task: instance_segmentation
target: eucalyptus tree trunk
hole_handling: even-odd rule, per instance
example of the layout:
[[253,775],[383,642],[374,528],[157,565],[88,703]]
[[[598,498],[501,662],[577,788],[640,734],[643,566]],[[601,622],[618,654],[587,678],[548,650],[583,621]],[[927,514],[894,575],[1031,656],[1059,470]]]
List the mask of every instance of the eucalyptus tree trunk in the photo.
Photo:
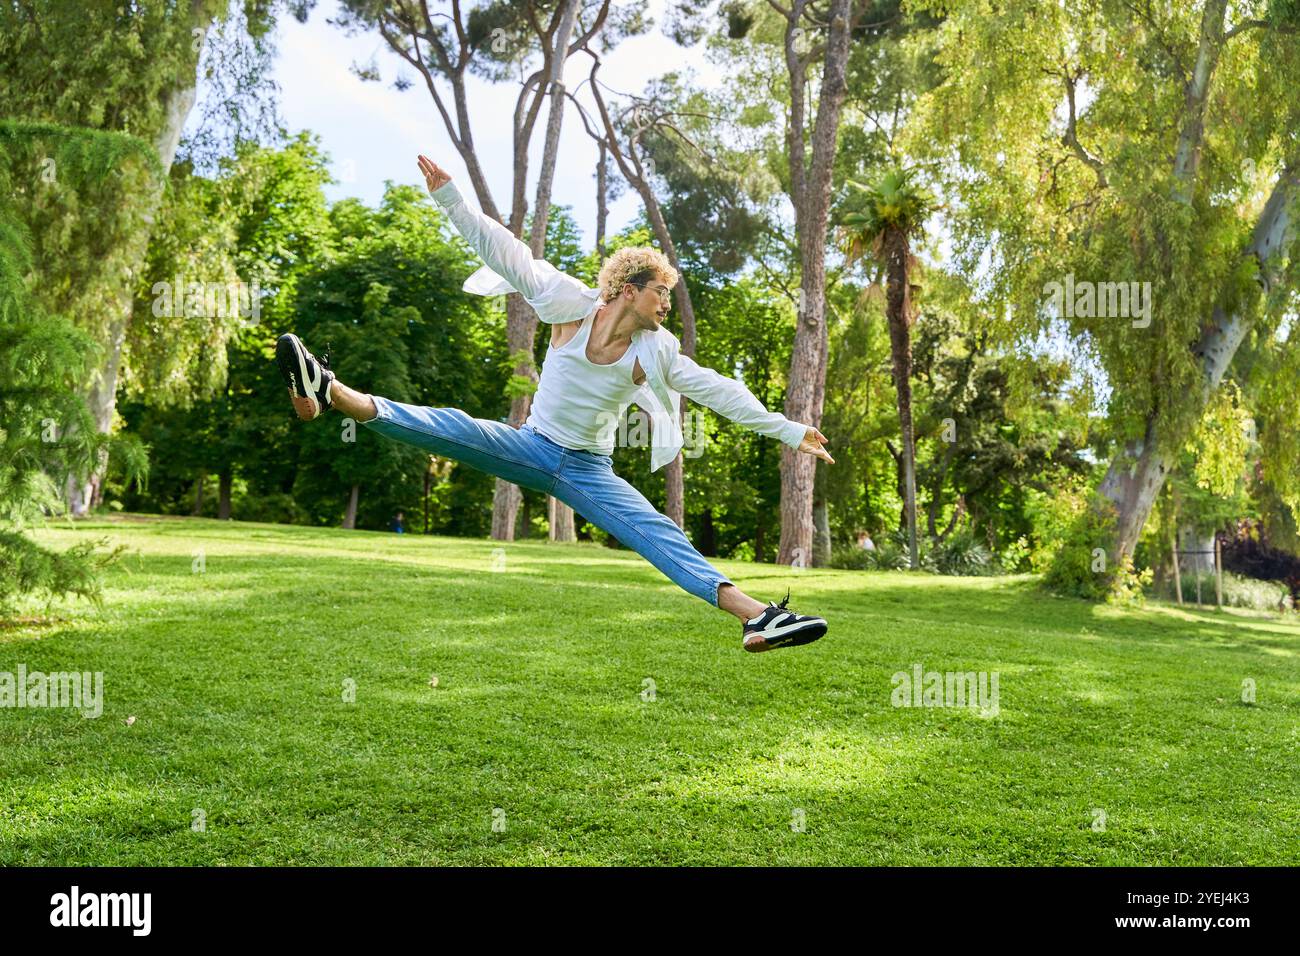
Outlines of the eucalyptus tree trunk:
[[1212,77],[1225,41],[1225,29],[1227,0],[1206,0],[1203,10],[1196,63],[1185,93],[1181,129],[1174,160],[1175,194],[1184,202],[1191,202],[1192,185],[1199,163],[1204,133],[1204,118]]
[[344,529],[355,529],[358,508],[359,496],[359,485],[355,484],[351,486],[345,514],[342,525]]
[[[1172,465],[1170,450],[1178,444],[1181,436],[1166,433],[1153,413],[1147,419],[1142,437],[1127,441],[1123,450],[1114,456],[1098,491],[1114,508],[1116,520],[1109,554],[1118,565],[1133,555],[1139,536]],[[1196,61],[1185,92],[1173,165],[1174,197],[1182,202],[1191,204],[1205,134],[1205,115],[1213,77],[1226,40],[1227,0],[1204,0]],[[1291,242],[1295,226],[1290,208],[1297,199],[1297,156],[1292,154],[1259,217],[1243,256],[1259,262],[1259,279],[1267,292],[1279,279],[1273,257]],[[1230,313],[1220,304],[1201,326],[1202,332],[1191,350],[1201,369],[1197,409],[1203,409],[1220,383],[1229,364],[1249,329],[1250,319],[1239,308]],[[1221,301],[1234,301],[1238,298],[1225,289]]]
[[[1114,559],[1119,562],[1133,554],[1138,538],[1172,464],[1168,449],[1176,445],[1176,437],[1161,432],[1154,418],[1148,420],[1142,439],[1129,442],[1122,453],[1115,455],[1099,488],[1101,495],[1115,507],[1116,523],[1112,545]],[[1244,255],[1260,263],[1259,277],[1266,293],[1283,278],[1277,271],[1278,254],[1293,242],[1295,231],[1293,208],[1300,196],[1300,158],[1293,158],[1283,171],[1259,217]],[[1222,305],[1215,307],[1192,350],[1201,368],[1198,407],[1203,409],[1219,386],[1226,369],[1249,330],[1250,318],[1240,310],[1229,312]],[[1229,289],[1223,293],[1227,302]]]
[[[161,173],[150,193],[142,199],[144,227],[133,237],[132,261],[136,263],[105,307],[112,316],[104,346],[104,362],[87,388],[87,404],[99,432],[106,435],[112,431],[123,345],[132,320],[136,271],[144,262],[153,225],[164,194],[168,175],[186,122],[197,98],[197,59],[195,70],[188,71],[178,84],[166,94],[163,123],[153,141],[160,161]],[[83,515],[101,503],[107,460],[102,456],[97,466],[84,483],[69,477],[65,490],[69,511],[75,515]],[[200,48],[212,23],[211,14],[202,0],[191,0],[190,11]]]
[[[800,22],[808,5],[804,0],[792,0],[788,9],[778,7],[786,15],[785,56],[791,83],[791,100],[786,132],[792,199],[801,258],[800,297],[784,413],[789,419],[817,427],[823,410],[828,337],[825,316],[825,240],[831,196],[831,179],[841,108],[847,92],[846,71],[850,39],[851,0],[834,0],[830,3],[819,104],[811,136],[812,160],[806,163],[805,137],[807,133],[805,63],[795,46],[805,29]],[[810,562],[813,534],[812,512],[815,458],[781,446],[781,536],[777,563],[804,566]]]
[[[1132,555],[1141,531],[1167,476],[1170,465],[1169,437],[1158,434],[1154,412],[1148,417],[1142,437],[1129,440],[1122,451],[1114,456],[1098,492],[1115,507],[1117,518],[1110,553],[1117,566]],[[1206,0],[1203,7],[1196,62],[1185,92],[1178,139],[1173,164],[1175,198],[1184,203],[1191,203],[1204,133],[1204,115],[1212,79],[1224,41],[1227,0]],[[1222,376],[1222,367],[1205,395],[1206,401]]]
[[[533,214],[529,245],[535,259],[543,257],[557,153],[565,105],[565,94],[562,78],[580,0],[565,0],[549,57],[549,70],[546,79],[546,88],[551,98]],[[507,309],[507,335],[512,355],[524,354],[528,359],[516,366],[516,373],[536,380],[537,374],[532,362],[538,319],[535,312],[516,294],[516,309]],[[516,516],[522,493],[516,486],[498,477],[494,492],[493,539],[512,540]],[[553,516],[549,533],[551,540],[575,541],[572,510],[562,502],[552,499],[548,504],[548,513]],[[522,192],[527,165],[527,142],[516,141],[516,213],[521,213],[524,207]],[[512,400],[508,423],[517,428],[523,424],[531,407],[531,395],[520,395]]]
[[[696,325],[693,306],[678,256],[659,203],[638,154],[640,139],[645,127],[638,127],[629,135],[626,150],[622,145],[596,80],[600,62],[597,58],[592,67],[589,86],[598,108],[605,136],[600,140],[602,165],[606,149],[612,155],[624,178],[640,197],[657,242],[680,278],[672,291],[682,320],[681,353],[694,359],[696,351]],[[665,514],[684,529],[684,490],[683,459],[680,453],[665,468]],[[598,228],[603,236],[604,225],[604,192],[602,186]],[[684,423],[687,405],[683,396],[676,411],[680,425]]]

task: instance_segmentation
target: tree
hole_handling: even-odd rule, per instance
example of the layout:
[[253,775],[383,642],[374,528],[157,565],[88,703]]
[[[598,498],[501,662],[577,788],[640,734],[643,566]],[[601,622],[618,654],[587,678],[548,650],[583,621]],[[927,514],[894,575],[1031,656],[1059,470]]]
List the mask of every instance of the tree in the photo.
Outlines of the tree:
[[[99,592],[97,570],[119,553],[96,554],[101,542],[85,542],[61,553],[39,546],[24,533],[27,527],[58,507],[58,484],[66,478],[91,472],[109,440],[91,427],[91,415],[76,386],[95,359],[95,343],[68,318],[46,312],[30,293],[25,279],[33,264],[29,236],[4,203],[0,205],[0,423],[0,587],[0,614],[13,611],[15,599],[29,592],[97,598]],[[144,479],[143,457],[139,453],[128,456],[128,473],[137,480]],[[9,186],[0,167],[0,195],[9,195]]]
[[906,170],[896,169],[885,174],[877,184],[869,186],[853,183],[863,194],[862,210],[846,213],[840,221],[846,236],[846,252],[850,264],[868,254],[883,266],[886,278],[885,299],[890,336],[893,373],[901,433],[900,458],[904,475],[904,496],[911,569],[919,569],[917,530],[915,464],[915,439],[912,416],[911,387],[912,354],[910,334],[915,315],[913,292],[917,285],[918,264],[911,250],[912,239],[921,233],[933,206],[931,194],[915,185]]
[[[800,176],[792,168],[792,152],[803,148],[804,186],[821,182],[831,183],[831,198],[837,200],[836,185],[856,175],[868,175],[889,157],[898,155],[893,142],[917,96],[935,81],[927,50],[933,17],[904,15],[899,0],[853,3],[836,129],[822,124],[823,108],[834,104],[840,82],[837,67],[819,78],[812,68],[819,62],[833,66],[835,58],[827,61],[828,42],[834,37],[825,5],[805,7],[805,20],[793,25],[789,22],[794,9],[781,3],[725,3],[728,38],[750,42],[715,42],[714,47],[725,55],[731,73],[725,115],[737,148],[746,150],[755,162],[744,179],[755,201],[767,205],[768,220],[757,264],[774,285],[786,291],[802,318],[806,315],[803,344],[819,337],[823,340],[816,356],[823,368],[812,370],[797,350],[791,364],[791,386],[798,386],[797,375],[807,375],[819,408],[825,409],[826,366],[829,364],[830,302],[838,271],[828,267],[824,257],[807,256],[807,242],[823,246],[828,238],[823,231],[812,240],[815,191],[802,190]],[[791,525],[791,515],[810,514],[801,533],[812,538],[812,551],[800,544],[797,560],[804,564],[809,556],[815,565],[828,559],[829,531],[826,496],[822,492],[828,474],[794,455],[795,472],[783,471],[783,528]],[[810,327],[816,316],[809,314],[809,289],[820,284],[823,330]],[[768,180],[789,199],[790,210],[766,202]],[[790,504],[802,500],[800,488],[791,488],[805,475],[810,479],[807,508]],[[829,173],[820,181],[813,168],[821,162],[820,155],[831,154]],[[787,40],[793,46],[796,73],[792,74]],[[820,98],[816,120],[811,119],[810,104]],[[833,436],[838,447],[844,447],[842,436]],[[822,230],[833,215],[821,217]]]
[[[993,309],[1011,308],[1011,318],[1026,339],[1044,332],[1068,337],[1097,364],[1109,387],[1108,427],[1118,440],[1076,545],[1105,550],[1108,576],[1131,560],[1146,518],[1183,445],[1248,340],[1279,359],[1236,370],[1243,381],[1291,363],[1284,319],[1296,298],[1295,205],[1300,193],[1300,157],[1294,135],[1300,110],[1291,86],[1300,56],[1300,13],[1291,2],[1244,4],[1231,24],[1226,0],[1159,8],[1098,0],[1076,0],[1058,5],[1011,2],[991,16],[983,3],[926,3],[947,13],[939,58],[948,76],[930,98],[915,140],[918,149],[948,165],[948,180],[962,210],[954,241],[965,272],[985,275]],[[1265,446],[1265,466],[1295,497],[1300,481],[1284,473],[1295,457],[1293,440]],[[1261,403],[1276,401],[1275,391],[1249,388]],[[1284,418],[1295,428],[1294,402]]]
[[[732,5],[727,9],[729,34],[734,40],[749,36],[764,44],[780,43],[789,100],[784,123],[784,185],[793,207],[800,273],[796,328],[784,412],[788,418],[818,427],[824,405],[827,350],[825,249],[832,193],[832,179],[842,107],[847,93],[846,72],[854,26],[866,16],[866,5],[855,14],[853,0],[832,0],[823,11],[807,0],[793,0],[787,5],[771,0],[768,4]],[[779,563],[803,565],[811,561],[813,540],[814,459],[787,448],[781,449],[782,511]],[[823,67],[816,83],[809,73],[818,62]]]
[[[824,400],[826,359],[828,344],[825,308],[825,243],[832,188],[831,177],[841,109],[847,89],[845,78],[851,28],[852,0],[831,0],[824,23],[818,21],[806,0],[792,0],[789,7],[781,10],[785,23],[783,44],[790,85],[790,106],[786,130],[791,197],[800,252],[800,300],[785,408],[786,417],[817,427],[820,423]],[[815,458],[798,454],[788,447],[782,449],[782,527],[778,562],[794,564],[810,561],[812,546],[812,512]],[[824,62],[815,120],[808,122],[808,69],[819,51]],[[815,29],[825,39],[808,50],[799,50],[803,37]],[[811,156],[805,143],[811,126]]]
[[[690,142],[676,125],[676,110],[665,108],[657,98],[638,99],[621,111],[617,122],[612,118],[597,80],[600,58],[589,50],[593,60],[590,76],[590,91],[597,105],[599,121],[596,131],[592,129],[584,113],[583,120],[589,132],[600,143],[602,164],[607,156],[612,157],[626,181],[638,194],[659,246],[680,275],[674,293],[682,323],[681,353],[694,359],[696,352],[695,315],[688,284],[662,209],[651,182],[655,165],[647,154],[645,141],[652,133],[671,131],[686,142]],[[680,453],[665,470],[666,498],[666,514],[684,528],[684,494],[682,457]],[[679,423],[684,419],[687,399],[681,397],[677,412]]]
[[[414,306],[392,307],[390,288],[374,281],[362,291],[360,303],[354,300],[355,291],[346,287],[359,275],[346,267],[336,273],[328,269],[313,279],[301,302],[300,324],[317,339],[328,339],[341,357],[338,370],[351,381],[365,381],[369,389],[396,402],[410,402],[414,396],[410,372],[410,358],[405,331],[421,319]],[[303,461],[294,495],[318,500],[325,514],[342,512],[341,527],[355,529],[363,490],[379,490],[385,505],[394,499],[413,501],[427,455],[416,448],[375,435],[352,419],[332,417],[303,437]],[[371,526],[389,516],[371,511]],[[346,504],[335,494],[344,491]]]
[[236,475],[248,478],[270,466],[266,437],[274,435],[296,448],[283,407],[283,390],[273,363],[267,361],[279,333],[295,324],[298,282],[332,255],[337,238],[328,213],[323,187],[329,182],[328,162],[313,137],[303,132],[277,149],[242,143],[231,158],[221,161],[216,186],[217,199],[208,220],[229,223],[233,233],[230,250],[231,274],[242,278],[260,307],[255,317],[239,317],[237,328],[203,355],[224,357],[225,372],[218,392],[198,410],[207,417],[206,470],[218,476],[218,518],[233,517],[232,494]]
[[[123,373],[122,351],[132,320],[133,289],[130,276],[139,269],[186,120],[195,104],[199,63],[204,40],[214,21],[227,15],[228,6],[220,0],[149,0],[127,5],[111,0],[74,4],[54,0],[0,6],[0,99],[5,115],[64,127],[124,132],[150,143],[155,155],[157,175],[135,187],[131,206],[123,211],[132,224],[114,254],[124,268],[98,290],[94,308],[71,313],[101,346],[101,366],[88,378],[87,395],[96,429],[105,435],[112,431],[118,383]],[[101,462],[85,486],[68,486],[67,495],[75,513],[87,511],[100,497],[105,463]],[[248,31],[263,36],[274,19],[274,5],[247,5]],[[70,281],[60,261],[38,256],[38,268],[45,269],[45,284],[57,288]],[[302,19],[311,3],[301,1],[287,5]],[[218,49],[212,70],[230,63]],[[244,92],[258,88],[257,81],[243,86]],[[266,61],[254,59],[254,71]]]

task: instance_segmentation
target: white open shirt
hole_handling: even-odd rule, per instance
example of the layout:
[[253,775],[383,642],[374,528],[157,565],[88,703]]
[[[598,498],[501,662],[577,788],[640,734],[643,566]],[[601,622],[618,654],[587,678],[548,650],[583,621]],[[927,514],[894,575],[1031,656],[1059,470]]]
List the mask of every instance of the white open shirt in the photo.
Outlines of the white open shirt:
[[[798,448],[809,428],[765,407],[743,384],[700,365],[680,352],[680,341],[663,326],[654,331],[639,329],[633,332],[631,348],[646,377],[632,398],[651,418],[651,471],[656,471],[677,457],[684,440],[678,419],[679,393],[752,430]],[[430,192],[459,232],[487,264],[464,281],[464,291],[487,296],[517,292],[531,305],[542,322],[550,324],[581,321],[601,306],[599,291],[564,273],[546,261],[532,258],[530,249],[501,224],[468,206],[455,183],[451,181]]]

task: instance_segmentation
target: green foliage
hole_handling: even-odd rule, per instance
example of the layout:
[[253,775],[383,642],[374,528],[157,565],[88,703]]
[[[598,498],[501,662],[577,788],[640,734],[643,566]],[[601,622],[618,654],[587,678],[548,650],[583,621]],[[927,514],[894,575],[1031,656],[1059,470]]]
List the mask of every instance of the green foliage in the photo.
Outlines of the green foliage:
[[[928,271],[925,305],[913,326],[913,410],[917,439],[917,486],[921,527],[930,539],[939,537],[963,508],[965,519],[1006,570],[1028,570],[1029,557],[1064,529],[1042,524],[1036,509],[1042,501],[1054,501],[1057,487],[1080,480],[1093,469],[1084,452],[1088,427],[1086,398],[1079,397],[1069,364],[1048,354],[1018,352],[999,339],[986,314],[971,302],[971,289],[962,279],[936,267]],[[899,466],[887,448],[898,428],[886,325],[879,297],[860,296],[857,289],[842,282],[830,290],[831,318],[827,396],[821,428],[834,441],[835,467],[817,470],[818,490],[830,504],[838,540],[852,542],[856,528],[866,528],[878,539],[902,519]],[[1001,556],[1010,549],[1014,557],[1005,565]]]
[[[941,542],[918,535],[918,545],[920,569],[930,573],[952,576],[980,576],[1000,573],[1002,568],[985,543],[978,540],[972,527],[958,528]],[[837,545],[832,550],[831,567],[857,570],[905,571],[910,568],[910,552],[907,537],[903,530],[895,529],[875,542],[875,550],[867,550],[854,545]]]
[[102,600],[102,570],[117,562],[125,549],[124,544],[108,550],[101,550],[108,545],[108,539],[90,539],[76,543],[62,551],[41,547],[26,536],[6,529],[0,523],[0,616],[12,613],[15,607],[15,600],[21,596],[43,594],[52,597],[75,596],[99,605]]
[[1243,484],[1244,465],[1250,445],[1250,430],[1253,426],[1253,420],[1249,412],[1240,402],[1240,391],[1233,382],[1227,382],[1211,399],[1196,431],[1189,442],[1188,449],[1195,453],[1195,481],[1199,487],[1221,497],[1235,496]]
[[[1294,419],[1296,407],[1296,385],[1300,377],[1300,342],[1292,342],[1289,348],[1267,349],[1257,360],[1258,377],[1254,395],[1260,451],[1260,472],[1265,486],[1264,497],[1275,501],[1275,506],[1268,511],[1276,517],[1270,519],[1270,523],[1296,524],[1300,519],[1300,441],[1296,440],[1297,430]],[[1294,340],[1298,333],[1293,327],[1289,336]]]
[[[391,288],[375,281],[363,288],[351,286],[358,274],[343,265],[329,267],[305,279],[297,328],[318,350],[328,345],[334,357],[332,365],[344,381],[363,383],[365,390],[399,402],[408,402],[413,398],[406,328],[421,321],[416,307],[393,305]],[[377,510],[366,497],[367,526],[384,526],[392,500],[414,501],[426,456],[413,447],[379,436],[352,420],[332,414],[304,429],[301,441],[301,460],[314,466],[300,468],[293,495],[321,522],[338,522],[353,485],[377,492],[381,501]]]
[[[547,217],[546,231],[542,258],[553,265],[562,272],[572,274],[578,269],[583,256],[581,245],[581,233],[570,206],[560,206],[552,204]],[[526,238],[530,234],[533,224],[533,215],[529,213],[523,231]]]
[[140,197],[152,191],[158,175],[157,156],[146,143],[126,135],[33,122],[5,120],[0,121],[0,195],[12,196],[11,215],[22,224],[31,239],[32,296],[46,309],[70,318],[103,346],[108,343],[117,315],[112,305],[121,301],[125,290],[123,278],[142,256],[149,226]]
[[117,130],[153,142],[166,121],[167,95],[188,77],[192,85],[200,50],[191,31],[225,10],[222,0],[176,3],[169,0],[142,0],[126,5],[117,0],[87,0],[76,4],[55,0],[36,0],[0,6],[0,60],[6,67],[0,74],[0,101],[6,114],[94,129]]
[[872,252],[888,229],[910,234],[920,231],[937,204],[932,193],[914,182],[914,173],[904,168],[895,168],[888,171],[876,182],[866,185],[851,180],[848,185],[859,194],[850,200],[849,210],[841,214],[839,220],[849,265]]
[[1033,547],[1025,534],[1021,536],[1014,541],[1004,546],[997,554],[998,565],[1006,573],[1013,574],[1022,572],[1027,570],[1033,551]]
[[933,548],[935,566],[941,574],[961,576],[970,576],[992,574],[999,570],[996,562],[985,543],[978,541],[972,528],[968,526],[956,530],[941,542],[936,542]]
[[[687,412],[702,424],[703,454],[683,458],[688,527],[697,546],[712,538],[712,550],[721,555],[735,555],[739,547],[748,543],[756,560],[774,560],[780,525],[780,443],[743,428],[693,402]],[[697,362],[743,382],[765,407],[777,409],[783,406],[794,316],[789,301],[750,277],[716,284],[696,283],[694,274],[687,274],[697,318]],[[661,496],[663,483],[648,473],[648,454],[639,448],[631,454],[619,450],[615,457],[623,475],[649,495]]]
[[[726,118],[731,107],[729,97],[692,89],[681,74],[672,73],[649,82],[642,96],[654,116],[663,118],[637,136],[642,165],[656,195],[681,268],[700,282],[715,284],[743,270],[755,255],[770,226],[770,204],[774,181],[763,169],[760,156],[746,148],[744,141],[731,137]],[[635,124],[635,112],[627,119]]]
[[58,553],[39,546],[25,533],[30,525],[42,523],[44,513],[58,510],[58,484],[69,476],[84,476],[108,449],[108,439],[96,433],[87,407],[76,389],[96,355],[92,341],[65,318],[45,312],[29,293],[24,279],[31,266],[30,242],[23,228],[0,206],[0,614],[13,610],[13,601],[28,592],[93,597],[98,593],[98,570],[117,553],[98,554],[98,543],[88,542]]
[[[1289,249],[1267,267],[1283,277],[1263,296],[1258,265],[1242,255],[1274,182],[1295,159],[1292,134],[1300,109],[1292,90],[1300,52],[1294,36],[1270,26],[1245,30],[1215,52],[1204,123],[1186,113],[1189,72],[1202,42],[1203,3],[1145,6],[1098,0],[1065,0],[1057,5],[1017,0],[992,6],[976,0],[921,0],[915,7],[944,16],[937,59],[945,80],[925,96],[900,145],[919,163],[944,171],[944,199],[957,213],[951,221],[957,266],[1022,343],[1048,337],[1069,347],[1077,369],[1104,384],[1112,454],[1132,440],[1154,442],[1162,453],[1176,454],[1198,430],[1215,446],[1199,459],[1201,482],[1223,491],[1244,470],[1248,453],[1219,408],[1205,424],[1205,380],[1197,344],[1218,307],[1238,316],[1253,330],[1233,369],[1246,408],[1260,408],[1257,390],[1275,355],[1295,349],[1276,333],[1296,301],[1296,276],[1282,269]],[[1173,160],[1186,129],[1203,132],[1193,173],[1186,182],[1175,178]],[[1278,433],[1292,435],[1300,424],[1295,405],[1267,402],[1278,414]],[[1294,442],[1265,443],[1266,455],[1280,454],[1273,472],[1280,477],[1294,460]],[[1105,287],[1111,308],[1096,308],[1087,297]],[[1120,286],[1145,303],[1122,310]],[[1252,12],[1233,7],[1227,20],[1238,24]]]
[[1117,560],[1112,552],[1107,550],[1113,540],[1115,512],[1104,500],[1089,496],[1075,495],[1068,500],[1064,513],[1073,513],[1073,517],[1051,558],[1042,582],[1046,588],[1059,594],[1124,604],[1140,603],[1144,591],[1153,581],[1152,568],[1136,569],[1132,556],[1126,555]]
[[872,553],[855,545],[846,545],[840,544],[832,547],[829,567],[846,570],[874,570],[876,566]]
[[1046,587],[1058,593],[1097,600],[1107,597],[1119,578],[1113,557],[1106,552],[1113,533],[1115,517],[1113,508],[1093,497],[1088,488],[1076,486],[1059,489],[1055,495],[1045,496],[1039,503],[1038,517],[1045,532],[1041,539],[1052,543],[1049,549],[1045,549],[1035,557],[1035,563],[1045,570],[1043,582]]
[[1105,596],[1110,603],[1126,605],[1140,605],[1144,603],[1145,593],[1152,583],[1154,571],[1148,567],[1139,571],[1135,569],[1133,557],[1126,554],[1121,560],[1113,575],[1109,593]]
[[[277,149],[246,142],[218,164],[214,178],[196,175],[188,163],[174,164],[135,295],[132,320],[124,348],[123,393],[155,406],[188,405],[197,399],[219,399],[233,370],[237,392],[246,369],[240,363],[254,342],[259,361],[269,333],[291,311],[297,280],[306,267],[328,254],[334,239],[323,189],[330,180],[326,159],[314,137],[303,132]],[[204,289],[237,289],[248,298],[247,307],[218,312],[166,314],[161,293],[181,297],[177,287],[199,282]]]
[[[461,291],[462,278],[476,266],[462,241],[451,239],[449,227],[421,189],[390,184],[379,208],[373,211],[350,199],[337,204],[329,214],[337,235],[337,250],[325,261],[304,273],[298,281],[293,327],[313,349],[331,348],[333,369],[353,387],[395,400],[423,405],[460,408],[472,416],[495,418],[500,414],[505,354],[502,316],[488,311],[486,300]],[[358,527],[384,528],[399,507],[411,516],[420,512],[426,453],[381,436],[360,425],[344,432],[342,418],[333,415],[300,430],[302,460],[321,463],[317,468],[300,468],[292,486],[295,499],[318,522],[337,522],[343,513],[349,488],[355,484],[363,490]],[[450,479],[454,497],[443,519],[464,522],[467,511],[475,516],[468,525],[478,532],[490,510],[492,476],[456,468]]]
[[[331,254],[335,237],[323,193],[329,178],[326,159],[312,138],[303,134],[278,149],[246,144],[218,166],[214,179],[198,175],[185,162],[175,165],[136,292],[132,327],[126,342],[128,365],[119,411],[130,430],[160,452],[149,494],[124,494],[126,507],[190,512],[189,492],[204,475],[225,475],[229,488],[253,488],[240,502],[260,514],[301,514],[293,509],[265,510],[261,500],[279,501],[292,483],[299,447],[283,402],[283,387],[272,359],[275,337],[292,323],[298,278]],[[154,316],[155,283],[173,283],[184,282],[220,283],[235,277],[253,294],[254,283],[260,292],[260,317],[239,315]]]
[[[877,570],[910,570],[910,548],[907,534],[904,528],[895,528],[879,540],[874,554],[873,565]],[[932,541],[923,535],[917,537],[919,570],[933,573],[938,571],[936,556]]]
[[[516,397],[535,394],[537,387],[537,378],[539,374],[532,354],[527,349],[520,349],[509,354],[506,365],[510,372],[510,376],[506,384],[505,393],[506,397],[512,400]],[[514,371],[520,366],[532,370],[532,375],[524,374]]]
[[1064,481],[1088,474],[1092,467],[1083,454],[1088,428],[1086,405],[1077,394],[1068,363],[1038,351],[1018,352],[999,340],[986,315],[971,304],[969,286],[958,278],[933,268],[927,278],[926,306],[914,327],[914,411],[918,441],[918,489],[929,534],[937,537],[961,501],[973,526],[979,526],[998,551],[1026,535],[1033,542],[1040,539],[1028,512],[1031,492],[1050,493]]
[[182,153],[207,162],[241,140],[272,137],[276,130],[274,89],[270,71],[275,22],[283,10],[303,22],[315,0],[228,3],[224,0],[134,0],[130,4],[117,0],[28,0],[0,6],[0,113],[5,115],[130,134],[152,144],[160,143],[164,129],[174,121],[175,94],[202,82],[190,138],[182,144]]
[[[459,285],[476,264],[420,189],[392,185],[377,210],[348,199],[327,208],[322,190],[329,176],[316,142],[303,136],[279,149],[245,146],[209,180],[177,166],[175,211],[161,218],[150,257],[154,272],[143,281],[143,289],[184,265],[197,225],[215,218],[222,224],[208,261],[231,267],[262,286],[262,320],[235,323],[215,342],[192,351],[174,392],[145,389],[139,379],[120,408],[129,428],[161,453],[149,492],[124,494],[125,506],[178,513],[218,514],[220,486],[228,487],[230,515],[243,519],[338,523],[353,483],[361,486],[359,527],[385,527],[396,509],[420,514],[425,456],[333,414],[305,426],[292,416],[272,357],[275,338],[286,329],[298,332],[317,353],[330,349],[332,365],[346,383],[398,400],[461,408],[477,416],[495,417],[505,381],[502,318],[485,300],[462,293]],[[432,488],[432,526],[482,533],[490,516],[491,478],[458,468]],[[222,359],[229,367],[215,394],[203,394],[199,365]],[[160,327],[164,334],[181,334],[174,325]]]
[[[1254,579],[1224,570],[1222,577],[1222,597],[1224,606],[1271,612],[1293,609],[1289,588],[1284,583]],[[1214,605],[1216,597],[1216,575],[1212,572],[1186,573],[1180,576],[1184,604],[1196,603],[1199,577],[1200,599],[1204,604]]]

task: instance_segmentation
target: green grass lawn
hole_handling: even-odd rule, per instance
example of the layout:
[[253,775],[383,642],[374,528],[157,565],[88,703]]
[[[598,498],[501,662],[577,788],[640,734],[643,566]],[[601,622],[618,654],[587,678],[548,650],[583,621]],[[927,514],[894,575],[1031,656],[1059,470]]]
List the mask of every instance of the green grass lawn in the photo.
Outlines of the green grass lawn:
[[[753,656],[742,651],[736,621],[681,591],[633,553],[590,545],[508,544],[494,571],[494,542],[210,521],[122,517],[41,531],[41,540],[63,547],[89,535],[127,544],[130,555],[108,573],[104,607],[57,605],[63,624],[0,628],[0,670],[103,672],[103,716],[88,720],[72,709],[0,709],[0,864],[246,864],[1300,864],[1300,626],[1264,616],[1160,606],[1120,609],[1042,595],[1031,578],[962,579],[717,562],[736,583],[764,601],[792,592],[791,605],[827,616],[831,632],[816,645]],[[892,674],[924,670],[998,672],[998,710],[892,706]],[[1255,681],[1256,703],[1242,703],[1243,680]]]

